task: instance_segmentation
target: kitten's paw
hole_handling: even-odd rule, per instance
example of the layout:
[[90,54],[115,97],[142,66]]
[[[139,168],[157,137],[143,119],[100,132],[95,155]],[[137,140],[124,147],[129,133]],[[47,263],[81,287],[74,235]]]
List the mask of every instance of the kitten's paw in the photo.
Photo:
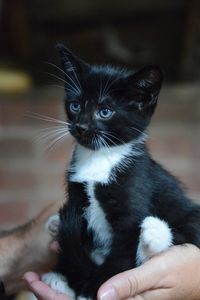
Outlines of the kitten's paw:
[[137,253],[137,263],[138,265],[145,262],[146,261],[153,256],[166,250],[172,245],[173,237],[171,230],[166,222],[156,217],[150,216],[144,219],[141,225],[141,231],[139,239],[139,243]]
[[141,225],[141,232],[140,237],[142,241],[142,244],[146,247],[154,254],[160,253],[161,252],[169,248],[172,244],[173,237],[171,231],[171,230],[166,222],[160,219],[155,217],[149,216],[144,219]]
[[50,233],[52,237],[56,237],[58,232],[58,228],[60,223],[60,219],[59,214],[53,214],[55,215],[51,215],[48,219],[45,224],[45,229]]
[[42,276],[42,281],[45,283],[54,290],[58,293],[66,294],[71,297],[74,298],[75,296],[75,294],[73,290],[69,287],[67,282],[65,278],[65,277],[60,274],[54,272],[50,272],[43,275]]

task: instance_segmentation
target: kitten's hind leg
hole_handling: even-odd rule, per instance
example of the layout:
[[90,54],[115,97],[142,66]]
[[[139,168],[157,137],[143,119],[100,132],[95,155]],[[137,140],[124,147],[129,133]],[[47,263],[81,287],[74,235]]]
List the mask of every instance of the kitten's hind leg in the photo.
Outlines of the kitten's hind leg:
[[74,292],[69,286],[67,282],[67,281],[64,276],[58,273],[54,272],[50,272],[43,275],[42,276],[42,281],[45,283],[58,293],[66,294],[67,295],[71,297],[71,298],[75,298],[75,294]]
[[173,236],[171,230],[166,222],[156,217],[150,216],[144,219],[141,225],[141,230],[139,238],[139,242],[137,252],[136,261],[137,265],[139,265],[143,263],[155,255],[164,251],[168,249],[173,243]]

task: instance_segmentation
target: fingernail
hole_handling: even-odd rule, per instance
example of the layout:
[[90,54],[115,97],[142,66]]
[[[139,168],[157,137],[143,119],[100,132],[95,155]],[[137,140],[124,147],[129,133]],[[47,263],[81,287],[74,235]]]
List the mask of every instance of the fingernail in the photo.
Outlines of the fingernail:
[[113,287],[109,287],[107,290],[100,295],[100,300],[115,300],[117,299],[116,294],[116,292],[114,288]]
[[27,282],[29,282],[30,281],[29,276],[25,274],[22,279]]
[[24,274],[23,279],[24,280],[29,283],[31,283],[33,280],[33,274],[30,272],[28,272]]

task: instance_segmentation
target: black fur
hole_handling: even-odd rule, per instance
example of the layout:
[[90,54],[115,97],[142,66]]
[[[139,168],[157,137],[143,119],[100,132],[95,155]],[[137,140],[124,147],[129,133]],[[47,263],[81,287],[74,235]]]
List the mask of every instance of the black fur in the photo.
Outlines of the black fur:
[[[84,183],[68,182],[69,200],[60,211],[61,221],[58,238],[61,250],[58,264],[56,271],[62,273],[67,279],[69,284],[75,291],[77,296],[81,295],[95,299],[97,291],[101,284],[115,274],[134,267],[141,222],[147,216],[157,216],[167,222],[172,230],[175,244],[192,243],[200,247],[200,208],[188,199],[176,178],[171,175],[152,159],[144,143],[136,146],[141,155],[127,158],[129,162],[128,166],[122,170],[113,170],[117,179],[106,185],[96,183],[95,188],[95,194],[113,230],[113,240],[110,253],[102,265],[98,265],[90,259],[91,250],[95,248],[94,233],[87,230],[87,222],[83,216],[84,209],[89,205]],[[108,130],[114,136],[107,140],[108,146],[117,145],[135,140],[146,130],[155,109],[162,81],[162,73],[157,66],[146,67],[136,73],[105,66],[91,66],[76,57],[61,45],[57,47],[61,55],[66,84],[66,93],[65,106],[70,124],[70,131],[80,145],[93,150],[99,149],[102,145],[94,142],[92,137]],[[107,107],[115,112],[111,118],[104,120],[93,117],[95,112],[100,107]],[[70,105],[74,100],[81,104],[81,112],[75,114],[70,111]],[[78,80],[81,85],[80,90],[69,87],[73,84],[70,76],[78,85]],[[109,87],[106,94],[99,97],[100,88],[105,86]]]

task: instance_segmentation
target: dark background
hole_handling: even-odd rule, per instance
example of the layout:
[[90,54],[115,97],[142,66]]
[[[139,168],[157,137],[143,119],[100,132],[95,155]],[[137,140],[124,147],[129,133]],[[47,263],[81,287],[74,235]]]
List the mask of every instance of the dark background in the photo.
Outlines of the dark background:
[[162,67],[165,77],[164,86],[161,93],[157,110],[151,125],[149,145],[154,157],[175,174],[186,184],[189,193],[196,201],[200,201],[200,85],[200,1],[194,0],[125,0],[121,1],[89,0],[27,0],[0,0],[0,138],[0,227],[7,227],[21,223],[41,209],[48,202],[64,198],[64,174],[67,162],[70,156],[72,142],[69,137],[50,151],[43,151],[41,144],[51,144],[51,136],[38,139],[42,129],[56,125],[55,123],[47,122],[26,116],[28,112],[38,113],[59,119],[65,119],[62,99],[64,95],[63,82],[44,73],[49,72],[61,78],[61,73],[43,61],[60,64],[55,47],[57,42],[62,42],[78,55],[91,63],[109,63],[136,69],[146,64],[155,63]]
[[27,0],[5,0],[2,5],[0,34],[1,38],[1,45],[0,52],[3,64],[9,66],[16,66],[28,70],[33,76],[34,82],[41,83],[47,79],[38,76],[42,60],[56,61],[55,44],[62,41],[70,48],[92,63],[112,63],[121,65],[125,64],[129,67],[136,67],[146,64],[157,63],[163,68],[167,81],[196,80],[200,78],[200,2],[196,0],[128,0],[121,1],[107,0]]

